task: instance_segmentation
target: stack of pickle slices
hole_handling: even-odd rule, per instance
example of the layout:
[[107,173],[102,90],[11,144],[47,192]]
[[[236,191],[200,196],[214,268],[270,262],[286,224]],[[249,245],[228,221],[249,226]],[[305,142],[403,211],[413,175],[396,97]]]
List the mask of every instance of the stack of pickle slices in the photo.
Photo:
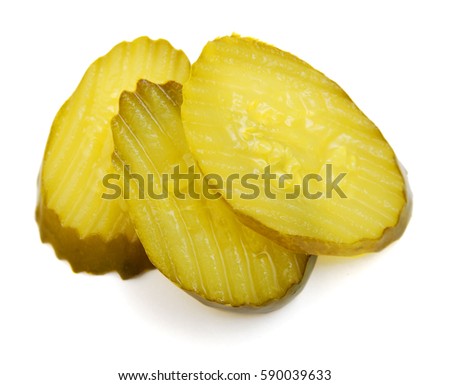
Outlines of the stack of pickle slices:
[[133,277],[154,266],[176,285],[206,303],[230,308],[273,309],[304,287],[317,255],[355,256],[381,250],[403,234],[411,214],[411,196],[405,174],[392,149],[374,123],[365,116],[337,84],[297,57],[258,40],[233,35],[209,41],[192,67],[185,54],[164,40],[152,40],[146,37],[119,44],[89,67],[78,87],[58,112],[51,128],[39,177],[39,194],[36,216],[43,242],[51,243],[58,257],[68,261],[74,271],[100,274],[115,271],[124,279]]

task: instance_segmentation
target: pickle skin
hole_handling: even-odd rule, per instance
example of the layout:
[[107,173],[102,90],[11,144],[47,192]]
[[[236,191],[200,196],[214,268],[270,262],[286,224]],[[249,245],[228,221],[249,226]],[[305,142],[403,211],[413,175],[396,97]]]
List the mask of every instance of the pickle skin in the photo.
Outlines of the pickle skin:
[[313,250],[318,255],[333,255],[345,257],[358,257],[370,252],[377,252],[382,250],[392,243],[399,239],[405,231],[412,214],[412,194],[408,184],[406,191],[406,203],[399,216],[396,226],[386,228],[380,238],[376,239],[363,239],[356,243],[343,245],[331,242],[324,242],[320,240],[309,237],[295,236],[278,232],[247,215],[239,212],[237,214],[243,223],[258,232],[264,235],[290,250],[297,252],[305,252]]
[[36,210],[36,219],[39,224],[41,242],[51,244],[59,259],[68,261],[71,266],[73,272],[77,273],[84,272],[95,275],[102,275],[111,272],[117,272],[123,280],[132,278],[146,271],[154,268],[147,256],[143,247],[138,238],[131,242],[126,236],[120,235],[108,242],[98,235],[91,235],[81,240],[79,235],[76,230],[68,227],[63,227],[58,217],[54,211],[49,209],[45,205],[39,204]]
[[205,305],[224,311],[233,311],[238,313],[253,314],[266,314],[277,310],[283,307],[289,303],[298,295],[302,292],[307,284],[314,269],[318,257],[315,255],[307,255],[306,265],[302,279],[298,283],[291,286],[281,298],[273,299],[262,304],[258,305],[246,305],[236,306],[214,302],[203,297],[196,293],[182,289],[187,293]]

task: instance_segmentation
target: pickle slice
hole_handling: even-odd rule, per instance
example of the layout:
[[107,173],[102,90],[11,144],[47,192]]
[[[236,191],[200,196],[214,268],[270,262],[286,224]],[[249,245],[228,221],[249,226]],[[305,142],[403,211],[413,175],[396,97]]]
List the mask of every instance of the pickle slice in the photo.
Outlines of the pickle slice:
[[109,53],[95,61],[88,69],[75,91],[58,112],[53,123],[47,144],[39,178],[39,195],[36,214],[42,241],[51,243],[59,258],[68,260],[75,272],[83,271],[95,274],[117,271],[123,278],[128,278],[152,267],[137,237],[122,200],[103,199],[102,194],[110,192],[104,185],[104,177],[113,171],[111,160],[114,146],[109,121],[117,113],[120,94],[125,89],[133,90],[138,79],[145,78],[159,82],[173,80],[183,83],[189,75],[190,64],[184,52],[175,49],[165,40],[151,40],[145,36],[130,42],[123,42],[114,47]]
[[[180,116],[181,86],[172,82],[162,86],[141,79],[138,84],[135,92],[123,92],[120,101],[119,113],[112,121],[112,128],[117,157],[122,161],[121,176],[123,183],[123,194],[138,235],[152,263],[167,277],[181,288],[210,303],[251,308],[272,304],[294,292],[304,278],[309,256],[291,252],[243,225],[218,192],[203,194],[205,181],[187,147]],[[186,178],[174,178],[178,174]]]
[[245,223],[290,249],[313,254],[356,255],[381,249],[401,236],[408,222],[411,211],[411,199],[406,181],[393,150],[373,122],[366,117],[339,86],[324,75],[293,55],[256,40],[233,35],[209,42],[192,68],[192,74],[183,89],[182,119],[188,143],[203,172],[217,174],[226,181],[234,174],[240,175],[220,189],[223,195]]

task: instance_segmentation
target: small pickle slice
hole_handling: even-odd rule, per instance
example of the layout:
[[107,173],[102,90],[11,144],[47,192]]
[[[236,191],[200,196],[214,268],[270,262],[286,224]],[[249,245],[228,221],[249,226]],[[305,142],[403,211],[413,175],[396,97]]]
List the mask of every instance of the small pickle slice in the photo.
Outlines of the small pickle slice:
[[114,146],[109,121],[117,113],[120,94],[125,89],[133,90],[138,79],[145,78],[159,82],[173,80],[183,83],[189,75],[190,64],[184,52],[175,49],[165,40],[151,40],[145,36],[130,42],[123,42],[114,47],[109,53],[95,61],[88,69],[75,91],[58,112],[53,123],[47,144],[39,178],[39,195],[36,214],[42,241],[51,243],[59,258],[68,260],[75,272],[83,271],[95,274],[117,271],[124,280],[152,267],[136,235],[123,201],[119,199],[104,199],[102,195],[110,191],[104,186],[104,177],[113,172],[111,161]]
[[379,250],[402,235],[411,214],[411,199],[406,181],[392,149],[374,123],[365,116],[339,86],[324,75],[293,55],[256,40],[233,35],[209,42],[192,68],[192,75],[183,90],[182,118],[188,143],[203,172],[218,174],[221,178],[233,182],[224,184],[220,191],[245,223],[290,249],[315,254],[354,255]]
[[[123,92],[120,101],[119,115],[112,120],[112,128],[117,157],[122,162],[121,175],[123,182],[123,194],[138,235],[151,261],[163,274],[180,287],[199,298],[217,304],[230,305],[234,307],[257,307],[269,304],[280,303],[280,299],[295,291],[304,278],[309,256],[291,252],[243,225],[220,195],[212,190],[205,192],[205,181],[187,147],[180,116],[181,86],[173,82],[161,86],[141,79],[135,92]],[[215,182],[207,185],[214,188]]]

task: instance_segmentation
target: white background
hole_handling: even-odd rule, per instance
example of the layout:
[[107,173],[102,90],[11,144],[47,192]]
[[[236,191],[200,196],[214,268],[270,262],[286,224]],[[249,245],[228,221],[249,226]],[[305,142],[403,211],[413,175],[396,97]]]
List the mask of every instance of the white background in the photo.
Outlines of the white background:
[[[332,369],[332,384],[450,384],[450,323],[449,180],[448,141],[450,101],[449,14],[442,1],[369,2],[355,1],[159,1],[94,2],[4,1],[0,6],[0,112],[1,187],[0,192],[1,275],[0,384],[118,384],[117,371],[202,370],[247,371],[257,374],[263,369]],[[62,103],[70,96],[89,64],[119,42],[143,35],[165,38],[195,61],[206,41],[234,32],[253,36],[296,54],[340,84],[360,107],[378,125],[408,171],[414,198],[413,218],[402,239],[380,253],[354,259],[320,257],[306,289],[285,307],[267,315],[244,315],[216,310],[201,304],[171,284],[155,271],[129,281],[122,281],[114,274],[98,277],[72,273],[67,263],[58,260],[49,246],[41,244],[34,218],[37,176],[51,122]]]

